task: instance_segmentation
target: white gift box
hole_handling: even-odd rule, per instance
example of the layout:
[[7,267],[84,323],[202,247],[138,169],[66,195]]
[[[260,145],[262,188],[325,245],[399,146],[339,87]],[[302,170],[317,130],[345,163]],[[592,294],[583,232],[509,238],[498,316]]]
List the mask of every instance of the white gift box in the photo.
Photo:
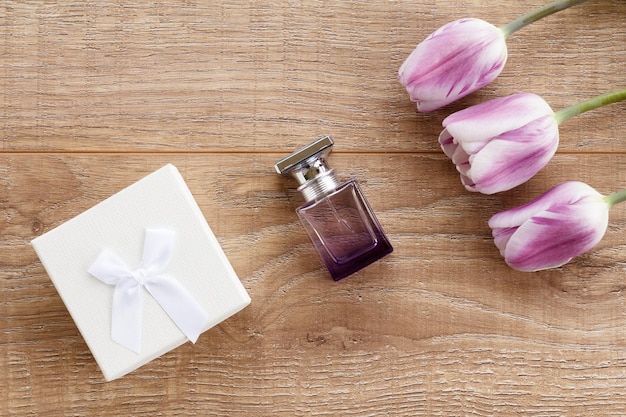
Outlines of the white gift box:
[[[54,229],[36,238],[31,242],[48,274],[107,380],[119,378],[189,340],[170,309],[180,307],[184,310],[188,304],[195,304],[203,314],[183,318],[198,334],[209,329],[241,310],[250,303],[250,298],[225,255],[181,175],[170,163]],[[131,272],[122,278],[132,289],[124,293],[121,285],[102,282],[91,269],[105,252],[122,263]],[[143,247],[156,246],[149,242],[151,234],[155,229],[171,239],[168,257],[159,273],[151,273]],[[136,336],[132,322],[140,326],[138,352],[112,339],[115,318],[114,311],[125,335]],[[162,287],[161,295],[169,301],[157,300],[160,277],[165,277],[180,290],[180,294],[167,287]],[[150,274],[154,275],[153,289],[149,288]],[[139,315],[133,319],[128,312],[129,308]],[[128,302],[136,307],[121,305]]]

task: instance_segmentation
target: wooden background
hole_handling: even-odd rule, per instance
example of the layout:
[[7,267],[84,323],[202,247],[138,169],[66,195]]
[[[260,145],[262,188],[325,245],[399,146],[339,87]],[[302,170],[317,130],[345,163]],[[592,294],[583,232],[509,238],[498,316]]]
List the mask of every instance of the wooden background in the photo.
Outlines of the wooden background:
[[[626,410],[626,205],[613,208],[606,236],[595,249],[559,269],[532,274],[515,272],[505,265],[493,243],[486,221],[495,212],[521,204],[565,180],[584,180],[604,194],[626,188],[626,103],[615,104],[577,117],[561,125],[561,144],[555,159],[531,181],[511,191],[490,197],[463,190],[455,169],[438,148],[437,139],[445,115],[477,102],[523,90],[542,95],[555,110],[626,85],[626,3],[622,0],[595,0],[543,19],[509,38],[509,62],[496,82],[460,102],[433,113],[419,115],[395,76],[398,68],[417,43],[442,24],[461,17],[479,17],[499,26],[543,4],[542,0],[372,1],[74,1],[0,1],[0,378],[0,416],[14,416],[624,416]],[[170,161],[179,168],[253,300],[249,308],[202,335],[196,345],[186,344],[117,381],[107,384],[28,241],[51,229]],[[292,182],[273,173],[274,161],[322,134],[331,134],[337,143],[331,161],[343,178],[357,177],[395,248],[394,254],[337,284],[330,280],[293,212],[302,201]]]

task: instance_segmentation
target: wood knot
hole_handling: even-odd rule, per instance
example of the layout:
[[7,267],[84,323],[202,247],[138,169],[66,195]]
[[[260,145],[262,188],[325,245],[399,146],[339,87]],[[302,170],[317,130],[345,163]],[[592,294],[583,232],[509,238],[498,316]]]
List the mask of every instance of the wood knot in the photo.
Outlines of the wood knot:
[[38,219],[34,219],[31,225],[32,231],[35,235],[40,235],[42,232],[44,228],[44,226],[42,222]]

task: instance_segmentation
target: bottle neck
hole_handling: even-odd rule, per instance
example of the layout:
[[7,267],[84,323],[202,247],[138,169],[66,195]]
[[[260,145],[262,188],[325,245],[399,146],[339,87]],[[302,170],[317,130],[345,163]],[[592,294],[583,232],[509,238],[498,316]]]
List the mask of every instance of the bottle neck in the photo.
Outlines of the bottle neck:
[[340,184],[334,174],[334,170],[331,169],[311,179],[298,187],[298,191],[300,191],[307,202],[318,200],[333,192],[338,188]]

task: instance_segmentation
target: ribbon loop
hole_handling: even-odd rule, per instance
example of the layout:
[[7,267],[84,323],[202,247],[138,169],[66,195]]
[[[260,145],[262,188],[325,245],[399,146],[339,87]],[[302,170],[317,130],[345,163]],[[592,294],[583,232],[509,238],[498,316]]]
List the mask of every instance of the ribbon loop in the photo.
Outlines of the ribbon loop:
[[111,337],[116,342],[140,354],[143,302],[143,287],[147,290],[189,340],[195,343],[208,322],[208,314],[189,292],[189,291],[174,278],[160,274],[166,269],[173,251],[175,233],[171,230],[159,229],[146,229],[142,266],[132,272],[112,251],[103,250],[88,270],[91,275],[104,283],[115,286],[113,297]]

